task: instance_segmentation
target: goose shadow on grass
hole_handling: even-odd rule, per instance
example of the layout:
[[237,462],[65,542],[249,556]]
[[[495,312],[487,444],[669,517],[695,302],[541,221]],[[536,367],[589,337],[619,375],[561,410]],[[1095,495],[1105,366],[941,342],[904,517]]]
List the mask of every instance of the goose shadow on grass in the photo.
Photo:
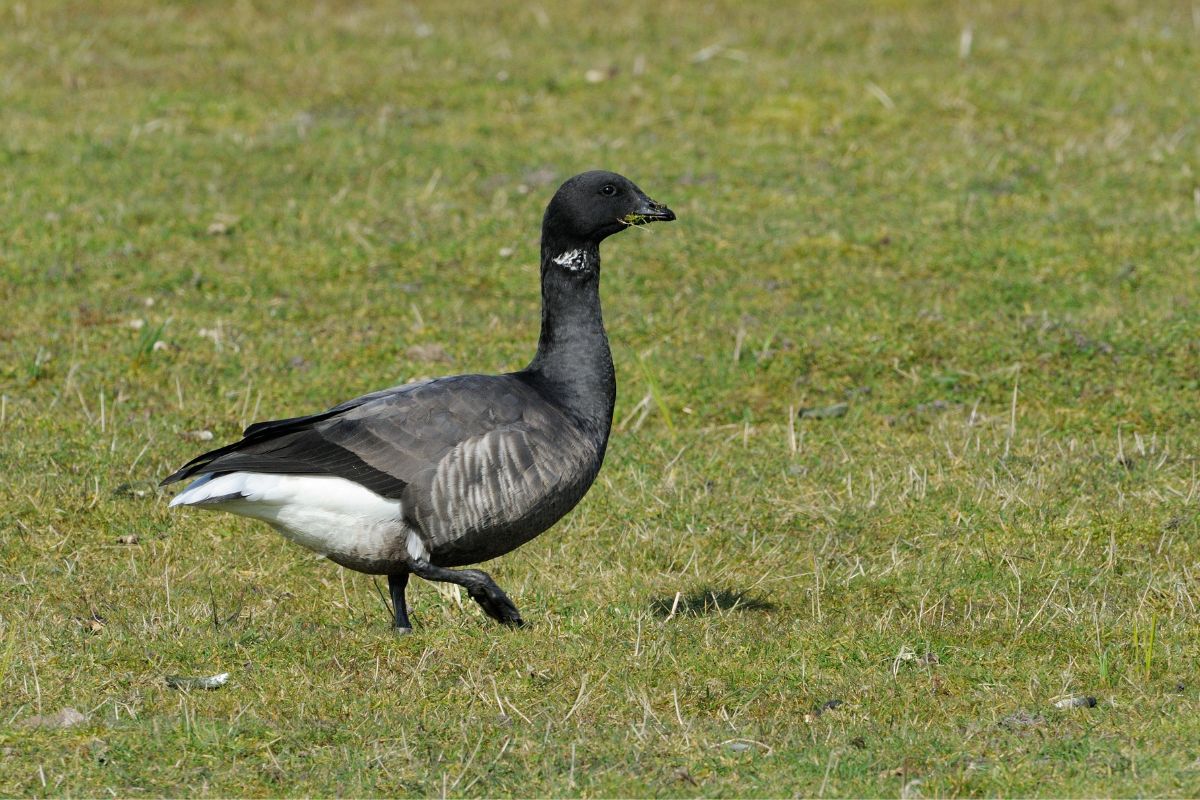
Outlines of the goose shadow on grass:
[[675,616],[699,616],[711,614],[721,614],[731,611],[770,611],[775,609],[776,605],[768,600],[754,596],[745,591],[706,587],[695,591],[655,599],[651,605],[653,613],[664,618]]

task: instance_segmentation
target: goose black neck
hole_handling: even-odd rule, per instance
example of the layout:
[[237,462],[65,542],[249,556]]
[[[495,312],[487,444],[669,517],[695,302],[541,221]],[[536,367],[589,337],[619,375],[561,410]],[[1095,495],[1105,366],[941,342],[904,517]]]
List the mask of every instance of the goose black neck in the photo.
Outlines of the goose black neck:
[[[606,442],[611,423],[616,391],[614,367],[602,317],[599,293],[600,258],[598,245],[593,242],[559,241],[543,232],[541,265],[542,320],[537,353],[525,373],[543,393],[575,418],[602,444]],[[568,264],[556,263],[568,256]]]

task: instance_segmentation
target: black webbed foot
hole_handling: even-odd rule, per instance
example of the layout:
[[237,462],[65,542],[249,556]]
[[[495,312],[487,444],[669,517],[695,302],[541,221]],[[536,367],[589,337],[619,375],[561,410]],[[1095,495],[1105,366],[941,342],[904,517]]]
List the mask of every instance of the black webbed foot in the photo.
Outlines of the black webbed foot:
[[487,615],[503,624],[510,625],[514,627],[524,627],[525,623],[515,605],[501,588],[490,580],[476,587],[468,587],[469,594]]
[[503,624],[515,627],[524,627],[525,623],[516,607],[506,594],[487,573],[477,570],[454,570],[437,567],[425,561],[416,561],[411,564],[411,571],[420,577],[430,580],[454,583],[467,589],[468,593],[487,615]]

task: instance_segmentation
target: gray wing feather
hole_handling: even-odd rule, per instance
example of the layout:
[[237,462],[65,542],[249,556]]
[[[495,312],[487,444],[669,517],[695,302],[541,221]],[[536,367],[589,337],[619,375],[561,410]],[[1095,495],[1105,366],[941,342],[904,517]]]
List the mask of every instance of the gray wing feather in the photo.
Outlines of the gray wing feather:
[[524,408],[548,404],[535,390],[512,376],[463,375],[399,387],[352,400],[321,414],[252,425],[241,441],[198,456],[163,482],[168,483],[198,474],[238,471],[297,474],[325,474],[351,479],[390,499],[399,499],[409,484],[426,470],[433,469],[459,443],[520,420]]
[[445,563],[478,561],[506,552],[540,532],[577,503],[594,477],[599,465],[595,446],[564,416],[551,409],[539,409],[530,419],[463,440],[446,454],[436,467],[412,483],[404,499],[431,548]]

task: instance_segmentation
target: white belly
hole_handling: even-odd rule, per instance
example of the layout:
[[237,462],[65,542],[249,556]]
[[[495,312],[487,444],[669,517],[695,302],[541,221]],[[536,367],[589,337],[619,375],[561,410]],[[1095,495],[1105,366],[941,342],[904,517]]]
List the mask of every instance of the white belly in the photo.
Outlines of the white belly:
[[195,505],[208,509],[226,511],[268,522],[288,538],[307,548],[340,561],[376,561],[400,558],[405,550],[415,558],[428,558],[428,553],[417,533],[404,524],[400,501],[385,498],[352,481],[332,476],[285,475],[237,472],[215,477],[203,475],[172,500],[169,505]]

